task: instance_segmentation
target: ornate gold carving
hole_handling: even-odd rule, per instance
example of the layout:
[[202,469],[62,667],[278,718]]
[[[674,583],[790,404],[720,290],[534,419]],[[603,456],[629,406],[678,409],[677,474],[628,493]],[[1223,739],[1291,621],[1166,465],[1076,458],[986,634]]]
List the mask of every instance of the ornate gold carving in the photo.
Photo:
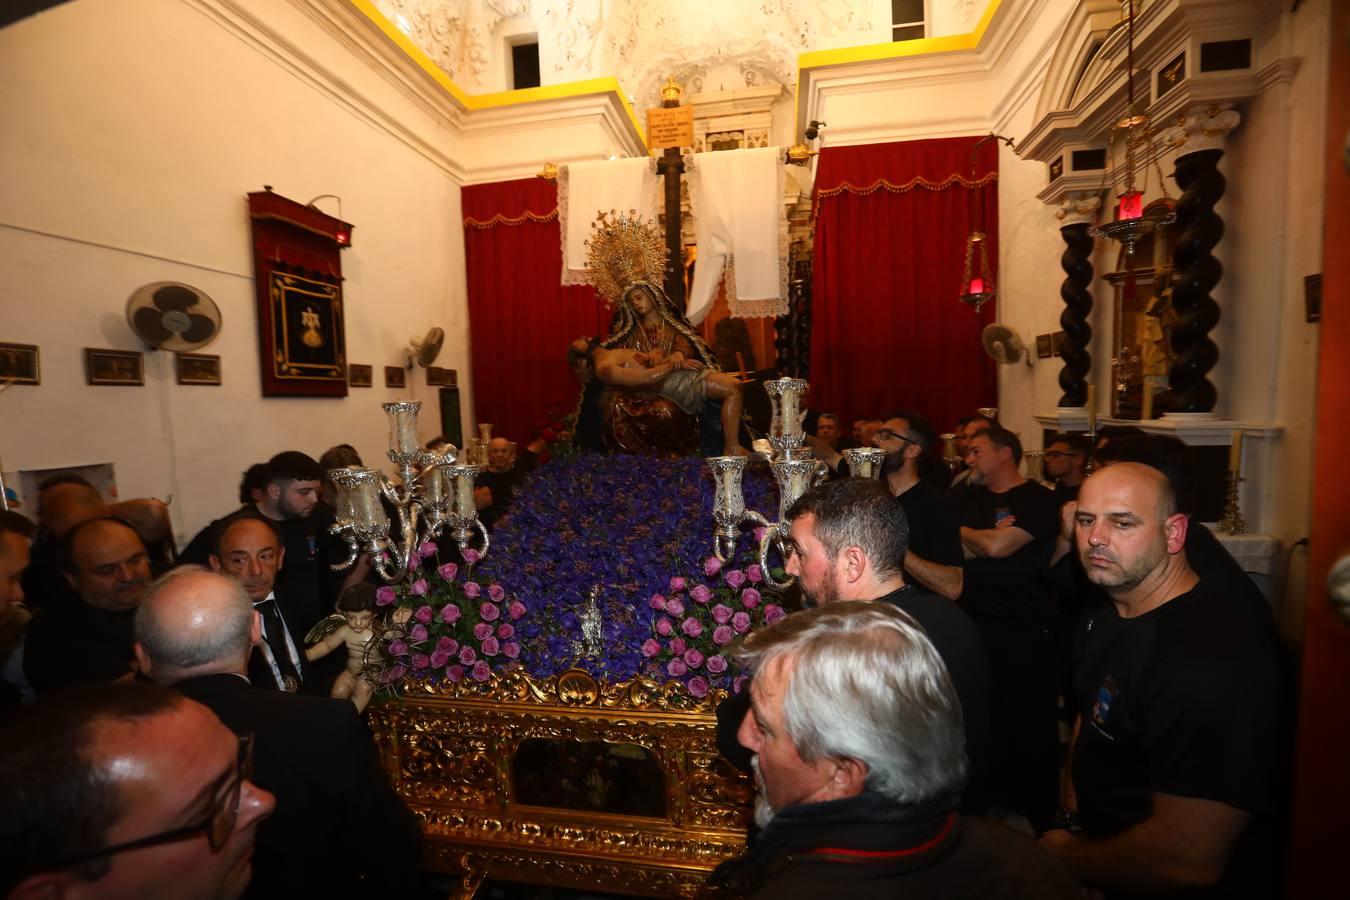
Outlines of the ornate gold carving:
[[660,92],[663,103],[667,102],[680,103],[682,96],[682,86],[676,82],[673,76],[669,76],[661,88]]
[[[661,684],[641,677],[612,685],[576,668],[553,677],[535,678],[517,670],[483,682],[413,684],[402,698],[372,707],[369,716],[393,783],[423,823],[433,866],[462,876],[462,896],[469,897],[483,877],[666,897],[694,896],[712,867],[743,850],[753,791],[749,780],[717,754],[715,709],[724,692],[695,699],[678,681]],[[662,774],[666,816],[623,815],[601,811],[521,805],[515,801],[514,758],[522,742],[538,738],[634,745],[650,752]]]
[[556,181],[559,176],[559,166],[555,163],[550,162],[545,164],[537,176],[546,180]]
[[804,166],[808,164],[812,156],[817,155],[806,143],[797,143],[788,148],[787,155],[787,163],[791,165]]
[[623,290],[640,280],[657,285],[663,282],[669,254],[663,236],[654,224],[641,218],[634,210],[625,215],[612,210],[599,213],[594,223],[592,235],[587,241],[587,265],[591,280],[600,296],[611,305],[618,301]]

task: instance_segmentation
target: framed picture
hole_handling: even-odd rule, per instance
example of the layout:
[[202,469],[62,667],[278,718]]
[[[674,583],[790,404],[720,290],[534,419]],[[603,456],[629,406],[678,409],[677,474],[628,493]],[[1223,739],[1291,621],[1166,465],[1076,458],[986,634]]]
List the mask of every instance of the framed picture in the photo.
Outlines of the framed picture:
[[10,343],[0,343],[0,382],[28,385],[40,385],[40,353],[37,345]]
[[401,389],[406,387],[406,373],[404,368],[400,366],[384,366],[385,380],[385,384],[387,388],[397,388]]
[[196,354],[177,354],[177,383],[181,385],[199,385],[218,386],[222,384],[221,367],[221,359],[218,355]]
[[463,434],[460,401],[460,395],[458,387],[444,387],[439,390],[439,401],[441,432],[451,443],[458,447],[463,447]]
[[369,365],[355,364],[348,364],[349,386],[356,387],[370,388],[373,384],[373,366]]
[[85,348],[86,377],[88,385],[125,386],[142,386],[144,382],[143,354],[138,352]]
[[446,379],[449,371],[441,367],[429,366],[426,370],[426,382],[428,386],[445,386],[447,383]]
[[1052,356],[1060,356],[1062,348],[1067,332],[1062,331],[1057,331],[1052,334]]
[[1041,359],[1050,358],[1053,354],[1053,343],[1051,333],[1041,334],[1036,336],[1036,349],[1037,357]]

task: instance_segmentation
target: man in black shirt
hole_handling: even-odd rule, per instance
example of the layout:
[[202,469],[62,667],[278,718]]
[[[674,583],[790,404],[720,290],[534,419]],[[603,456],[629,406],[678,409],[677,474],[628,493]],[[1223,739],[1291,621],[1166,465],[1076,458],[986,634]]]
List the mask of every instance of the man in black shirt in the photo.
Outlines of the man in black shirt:
[[902,411],[890,414],[876,435],[877,446],[888,453],[882,468],[882,477],[904,512],[909,528],[909,543],[903,566],[907,582],[953,601],[962,594],[963,555],[956,513],[942,491],[920,475],[919,464],[936,440],[936,434],[926,419],[916,413]]
[[1057,434],[1048,443],[1042,457],[1042,464],[1045,477],[1055,483],[1054,494],[1059,503],[1076,500],[1079,488],[1086,476],[1086,465],[1091,452],[1091,442],[1083,435]]
[[1050,823],[1057,792],[1059,752],[1056,710],[1059,680],[1053,633],[1053,603],[1039,571],[1058,531],[1057,506],[1050,491],[1020,476],[1021,444],[1015,434],[998,427],[979,431],[967,441],[967,458],[972,485],[961,493],[960,532],[966,559],[960,604],[974,620],[985,642],[993,687],[993,744],[1000,749],[990,769],[991,806],[1024,816],[1038,829]]
[[1075,513],[1076,551],[1091,582],[1105,589],[1110,601],[1087,611],[1075,642],[1074,704],[1079,717],[1072,757],[1072,791],[1066,798],[1066,820],[1074,812],[1083,832],[1048,831],[1041,841],[1083,882],[1118,898],[1158,894],[1193,897],[1277,897],[1272,819],[1275,812],[1280,725],[1280,673],[1275,648],[1252,619],[1206,584],[1190,566],[1184,549],[1189,522],[1164,474],[1140,463],[1121,462],[1106,467],[1085,481]]
[[515,494],[526,478],[538,465],[539,456],[536,447],[541,450],[543,446],[542,440],[538,439],[528,447],[523,455],[517,458],[513,444],[505,438],[498,437],[491,440],[488,449],[488,466],[476,479],[475,488],[488,490],[489,504],[478,512],[480,518],[489,529],[501,518],[515,499]]

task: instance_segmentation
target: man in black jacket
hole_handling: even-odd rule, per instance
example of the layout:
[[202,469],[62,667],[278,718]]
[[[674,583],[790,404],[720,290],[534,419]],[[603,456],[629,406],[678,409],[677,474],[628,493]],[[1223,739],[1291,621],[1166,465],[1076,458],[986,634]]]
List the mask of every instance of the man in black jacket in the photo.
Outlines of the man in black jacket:
[[250,648],[261,639],[259,617],[241,586],[230,578],[186,566],[157,581],[147,593],[136,616],[136,655],[143,672],[211,709],[232,731],[254,734],[255,781],[277,796],[277,813],[259,828],[250,897],[387,897],[416,895],[421,841],[418,826],[410,811],[388,785],[370,734],[349,701],[301,696],[253,688],[246,677]]
[[940,656],[912,619],[888,603],[843,601],[796,614],[748,637],[737,656],[757,672],[750,688],[752,708],[740,727],[739,740],[754,753],[758,793],[756,818],[762,829],[747,855],[719,866],[709,884],[721,896],[793,900],[797,898],[1035,898],[1041,900],[1079,896],[1068,874],[1026,836],[954,812],[965,774],[960,706]]

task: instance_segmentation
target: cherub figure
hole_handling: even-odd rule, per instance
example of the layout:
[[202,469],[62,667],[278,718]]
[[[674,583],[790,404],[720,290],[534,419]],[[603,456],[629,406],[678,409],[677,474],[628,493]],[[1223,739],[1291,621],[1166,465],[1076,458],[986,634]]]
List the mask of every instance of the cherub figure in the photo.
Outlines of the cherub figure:
[[376,688],[368,673],[369,655],[374,649],[372,642],[377,634],[373,626],[376,604],[376,587],[366,583],[358,583],[345,588],[337,603],[337,612],[318,623],[306,637],[306,660],[312,662],[323,657],[344,644],[348,653],[347,667],[335,680],[331,693],[331,697],[351,700],[359,713],[363,712]]

